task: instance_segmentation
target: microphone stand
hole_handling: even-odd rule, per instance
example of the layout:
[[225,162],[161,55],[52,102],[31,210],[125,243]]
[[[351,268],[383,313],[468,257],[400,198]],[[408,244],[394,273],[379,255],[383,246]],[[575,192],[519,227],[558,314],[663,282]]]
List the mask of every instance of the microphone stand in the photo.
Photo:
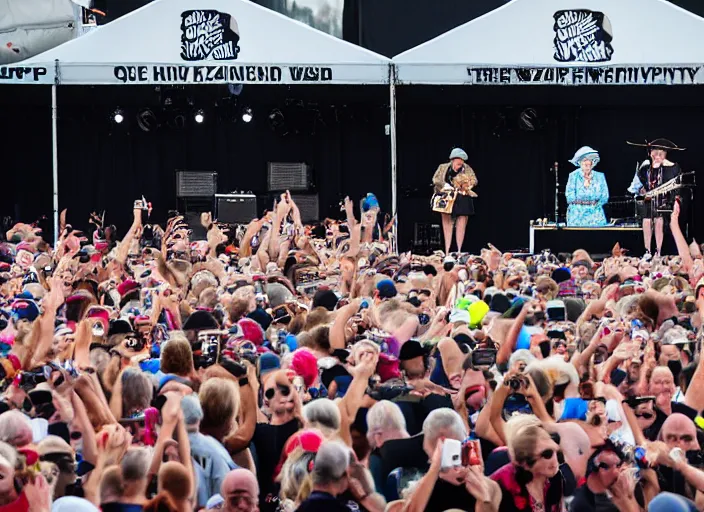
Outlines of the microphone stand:
[[555,210],[554,215],[556,228],[559,223],[559,165],[556,161],[550,169],[550,172],[554,174],[555,178],[555,187],[554,198]]

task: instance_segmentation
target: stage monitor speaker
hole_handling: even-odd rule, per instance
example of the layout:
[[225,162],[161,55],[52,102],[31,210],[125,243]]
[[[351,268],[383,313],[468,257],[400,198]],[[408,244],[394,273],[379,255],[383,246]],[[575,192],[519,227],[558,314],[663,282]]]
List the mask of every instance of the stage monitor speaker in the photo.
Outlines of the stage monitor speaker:
[[256,196],[252,194],[215,194],[216,202],[217,221],[229,224],[249,224],[253,219],[257,217],[257,203]]
[[312,183],[312,177],[310,167],[304,163],[294,163],[268,162],[268,191],[307,191]]
[[291,194],[291,197],[298,207],[301,214],[301,221],[305,223],[311,223],[320,221],[319,208],[319,197],[317,194],[313,195]]
[[212,172],[192,171],[188,171],[176,170],[177,197],[181,198],[190,197],[211,197],[215,195],[217,191],[217,173]]

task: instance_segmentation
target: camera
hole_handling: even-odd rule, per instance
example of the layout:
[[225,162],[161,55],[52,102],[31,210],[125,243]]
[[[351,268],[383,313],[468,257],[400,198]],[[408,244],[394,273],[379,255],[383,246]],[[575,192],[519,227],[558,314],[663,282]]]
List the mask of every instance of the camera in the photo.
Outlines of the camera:
[[506,383],[509,387],[514,393],[518,391],[523,387],[528,387],[529,383],[528,379],[522,375],[514,375],[507,380]]

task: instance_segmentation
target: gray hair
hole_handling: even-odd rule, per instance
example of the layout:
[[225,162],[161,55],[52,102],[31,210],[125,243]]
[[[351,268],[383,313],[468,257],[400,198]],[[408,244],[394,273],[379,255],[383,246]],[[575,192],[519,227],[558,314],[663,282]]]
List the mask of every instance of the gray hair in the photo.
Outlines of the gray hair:
[[322,399],[310,402],[304,406],[302,411],[304,419],[309,427],[321,427],[326,430],[339,431],[341,422],[341,417],[339,409],[336,403],[331,400]]
[[687,331],[681,326],[677,325],[665,331],[666,332],[662,335],[661,342],[664,345],[673,345],[684,342],[688,341],[687,335]]
[[426,441],[434,445],[440,436],[444,433],[447,437],[451,437],[461,441],[467,437],[467,431],[462,419],[455,410],[447,408],[440,408],[432,411],[424,420],[422,430]]
[[148,376],[143,372],[136,368],[128,367],[122,374],[122,392],[123,414],[127,415],[134,411],[141,411],[149,407],[151,403],[154,390],[153,384]]
[[33,436],[33,431],[30,419],[24,414],[17,410],[11,410],[0,414],[0,441],[8,443],[14,446],[17,442],[21,446],[32,442]]
[[350,462],[350,449],[342,443],[337,441],[327,441],[321,445],[316,455],[312,478],[315,485],[327,485],[339,481],[345,474]]
[[127,450],[120,463],[123,479],[126,481],[138,481],[147,478],[151,463],[152,455],[152,450],[147,448],[131,448]]
[[528,349],[518,349],[510,356],[508,366],[510,368],[512,368],[514,364],[520,361],[524,362],[528,365],[537,359]]
[[373,437],[375,433],[395,431],[402,432],[406,432],[407,427],[405,418],[401,410],[397,404],[387,400],[382,400],[373,405],[368,411],[366,417],[368,429],[367,430],[367,436],[371,445],[374,445]]
[[198,395],[193,394],[182,397],[181,406],[183,412],[185,424],[188,430],[190,427],[197,427],[203,418],[204,414],[199,400]]

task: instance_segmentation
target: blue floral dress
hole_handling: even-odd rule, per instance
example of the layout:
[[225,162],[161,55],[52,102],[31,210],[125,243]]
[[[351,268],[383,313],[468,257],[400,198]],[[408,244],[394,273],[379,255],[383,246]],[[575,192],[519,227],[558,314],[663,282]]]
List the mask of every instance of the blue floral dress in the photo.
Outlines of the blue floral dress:
[[[600,172],[592,171],[592,178],[588,188],[585,184],[585,180],[582,171],[578,169],[570,174],[566,189],[566,196],[568,205],[567,216],[567,225],[580,227],[587,226],[605,226],[607,222],[602,206],[607,203],[609,198],[609,193],[604,174]],[[578,202],[587,202],[590,204],[574,204]]]

